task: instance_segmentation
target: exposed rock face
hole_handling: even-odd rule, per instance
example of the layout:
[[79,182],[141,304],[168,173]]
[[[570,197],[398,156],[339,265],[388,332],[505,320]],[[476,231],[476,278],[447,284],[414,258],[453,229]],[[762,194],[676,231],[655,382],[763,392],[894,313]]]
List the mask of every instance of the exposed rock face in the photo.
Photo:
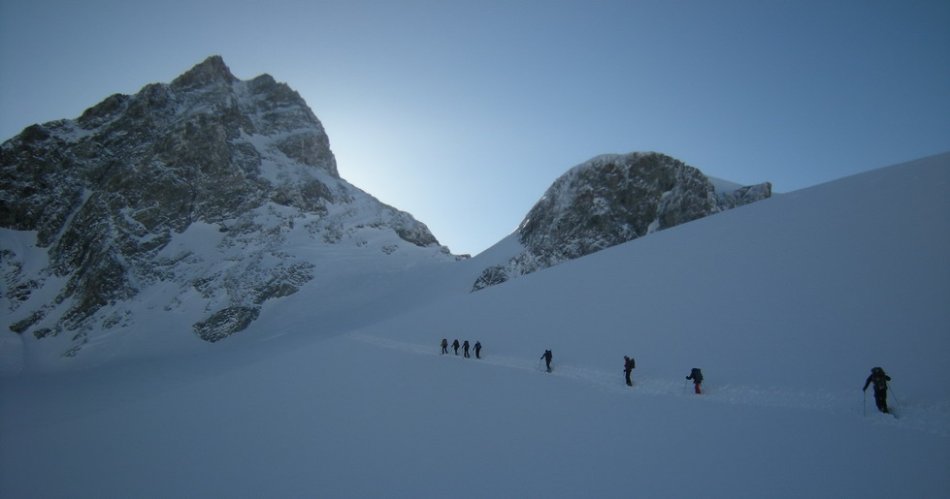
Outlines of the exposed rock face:
[[769,197],[771,193],[770,183],[744,187],[733,192],[717,193],[713,185],[702,172],[668,156],[656,153],[634,153],[626,155],[605,155],[597,157],[572,169],[556,181],[530,211],[517,230],[524,250],[506,264],[485,269],[473,286],[475,290],[504,282],[511,278],[538,270],[643,236],[649,233],[678,225],[721,211]]
[[[296,92],[266,74],[245,82],[234,77],[220,57],[211,57],[168,84],[149,84],[134,95],[112,95],[77,118],[30,126],[0,147],[0,221],[2,262],[5,328],[40,338],[70,332],[78,349],[92,332],[133,323],[119,305],[160,283],[175,283],[179,294],[202,303],[192,329],[201,338],[214,342],[245,327],[256,318],[262,302],[290,295],[313,278],[313,263],[285,251],[289,237],[309,237],[331,245],[368,239],[358,231],[386,232],[388,253],[405,242],[451,258],[427,228],[409,215],[388,207],[341,179],[323,126]],[[48,264],[29,272],[26,252],[48,256]],[[185,234],[208,233],[202,243],[182,242]],[[18,231],[30,231],[27,243]]]
[[748,204],[771,197],[771,184],[767,182],[765,183],[741,187],[733,191],[717,193],[717,205],[720,210],[725,210]]

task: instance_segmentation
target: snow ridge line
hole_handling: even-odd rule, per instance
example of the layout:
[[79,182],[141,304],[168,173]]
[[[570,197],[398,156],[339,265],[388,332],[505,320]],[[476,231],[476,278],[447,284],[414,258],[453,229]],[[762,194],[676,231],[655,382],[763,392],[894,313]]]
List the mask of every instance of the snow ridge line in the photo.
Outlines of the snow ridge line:
[[[827,392],[795,392],[776,388],[770,389],[728,384],[722,385],[704,386],[704,395],[698,399],[707,403],[712,403],[818,411],[839,415],[857,416],[877,424],[888,424],[927,432],[943,437],[950,437],[950,432],[944,423],[950,415],[950,403],[932,407],[898,407],[902,419],[898,420],[878,414],[869,407],[868,418],[863,418],[861,408],[854,402],[861,399],[856,395],[854,400]],[[558,363],[552,372],[544,375],[582,382],[603,391],[636,395],[663,396],[693,396],[691,383],[684,384],[672,379],[633,375],[634,390],[623,383],[622,370],[618,368],[615,373],[602,370]],[[343,336],[369,345],[416,355],[440,356],[439,347],[399,341],[359,332],[351,332]],[[533,372],[544,372],[541,359],[529,360],[492,354],[472,361],[481,364]]]

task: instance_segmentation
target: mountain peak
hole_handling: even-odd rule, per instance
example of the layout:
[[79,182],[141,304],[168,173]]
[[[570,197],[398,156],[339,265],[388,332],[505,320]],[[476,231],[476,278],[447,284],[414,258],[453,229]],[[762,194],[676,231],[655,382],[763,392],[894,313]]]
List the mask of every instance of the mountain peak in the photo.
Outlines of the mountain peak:
[[[168,84],[152,82],[130,97],[117,94],[90,108],[77,120],[64,120],[31,127],[4,145],[0,155],[0,301],[5,329],[40,339],[69,331],[73,339],[62,355],[74,357],[87,341],[96,341],[106,329],[135,330],[137,297],[175,282],[178,290],[164,310],[175,311],[182,305],[199,312],[182,314],[176,330],[189,331],[212,343],[244,329],[261,315],[263,302],[285,298],[306,286],[331,287],[325,268],[343,267],[354,255],[380,261],[381,268],[400,268],[408,262],[453,259],[423,224],[348,184],[339,176],[325,129],[297,92],[265,75],[245,82],[233,77],[220,56],[212,56]],[[51,270],[28,274],[18,270],[34,260],[49,261]],[[57,358],[63,343],[56,339],[39,348]],[[8,300],[13,287],[21,290],[14,304]],[[8,230],[26,232],[13,237]]]
[[523,251],[504,264],[486,268],[473,286],[474,290],[501,283],[511,278],[584,256],[618,244],[725,210],[767,198],[771,195],[771,185],[766,183],[755,186],[735,186],[731,192],[719,193],[713,184],[701,171],[669,156],[654,152],[636,152],[627,154],[604,154],[576,166],[557,179],[528,214],[518,228],[518,235]]
[[206,86],[217,82],[226,83],[230,83],[239,81],[231,72],[220,55],[212,55],[183,74],[174,80],[171,85],[176,88],[188,88],[200,86]]

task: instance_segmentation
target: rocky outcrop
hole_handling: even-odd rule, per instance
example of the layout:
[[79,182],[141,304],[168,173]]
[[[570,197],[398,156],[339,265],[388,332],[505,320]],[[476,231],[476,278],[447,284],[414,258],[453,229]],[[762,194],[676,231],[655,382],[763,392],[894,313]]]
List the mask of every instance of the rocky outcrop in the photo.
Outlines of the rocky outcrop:
[[[0,228],[32,235],[29,247],[11,244],[12,236],[0,240],[3,257],[3,300],[8,329],[40,338],[70,332],[78,346],[100,330],[127,325],[134,320],[121,311],[121,303],[134,299],[147,289],[173,282],[178,294],[200,300],[203,312],[193,324],[194,333],[204,340],[217,341],[246,327],[256,318],[262,302],[288,296],[313,279],[312,262],[286,251],[287,240],[301,235],[331,245],[366,240],[365,230],[384,233],[386,253],[406,243],[452,258],[426,227],[409,215],[385,205],[341,179],[322,124],[295,91],[266,74],[244,82],[234,76],[219,56],[211,57],[168,84],[149,84],[134,95],[113,95],[85,111],[79,118],[30,126],[0,147]],[[22,271],[30,251],[49,260],[38,272]],[[182,239],[194,231],[208,235],[199,243]]]
[[771,193],[770,184],[743,187],[731,192],[717,192],[710,180],[700,171],[666,155],[655,153],[634,153],[625,155],[603,155],[577,166],[556,180],[523,220],[517,232],[524,251],[509,260],[506,265],[495,265],[484,270],[473,286],[474,291],[578,257],[721,211],[769,197]]
[[731,191],[721,192],[717,192],[717,206],[719,210],[725,210],[730,209],[765,199],[771,197],[772,190],[771,183],[765,182],[765,183],[748,186],[743,186]]

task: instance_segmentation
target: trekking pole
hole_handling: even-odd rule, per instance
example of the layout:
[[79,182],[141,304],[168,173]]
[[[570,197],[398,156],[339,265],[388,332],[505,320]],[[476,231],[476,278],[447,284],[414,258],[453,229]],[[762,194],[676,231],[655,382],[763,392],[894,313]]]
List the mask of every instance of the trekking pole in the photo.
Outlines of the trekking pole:
[[900,406],[901,405],[897,399],[896,394],[892,387],[888,385],[888,389],[890,390],[891,395],[893,398],[895,404],[894,405],[896,406]]

